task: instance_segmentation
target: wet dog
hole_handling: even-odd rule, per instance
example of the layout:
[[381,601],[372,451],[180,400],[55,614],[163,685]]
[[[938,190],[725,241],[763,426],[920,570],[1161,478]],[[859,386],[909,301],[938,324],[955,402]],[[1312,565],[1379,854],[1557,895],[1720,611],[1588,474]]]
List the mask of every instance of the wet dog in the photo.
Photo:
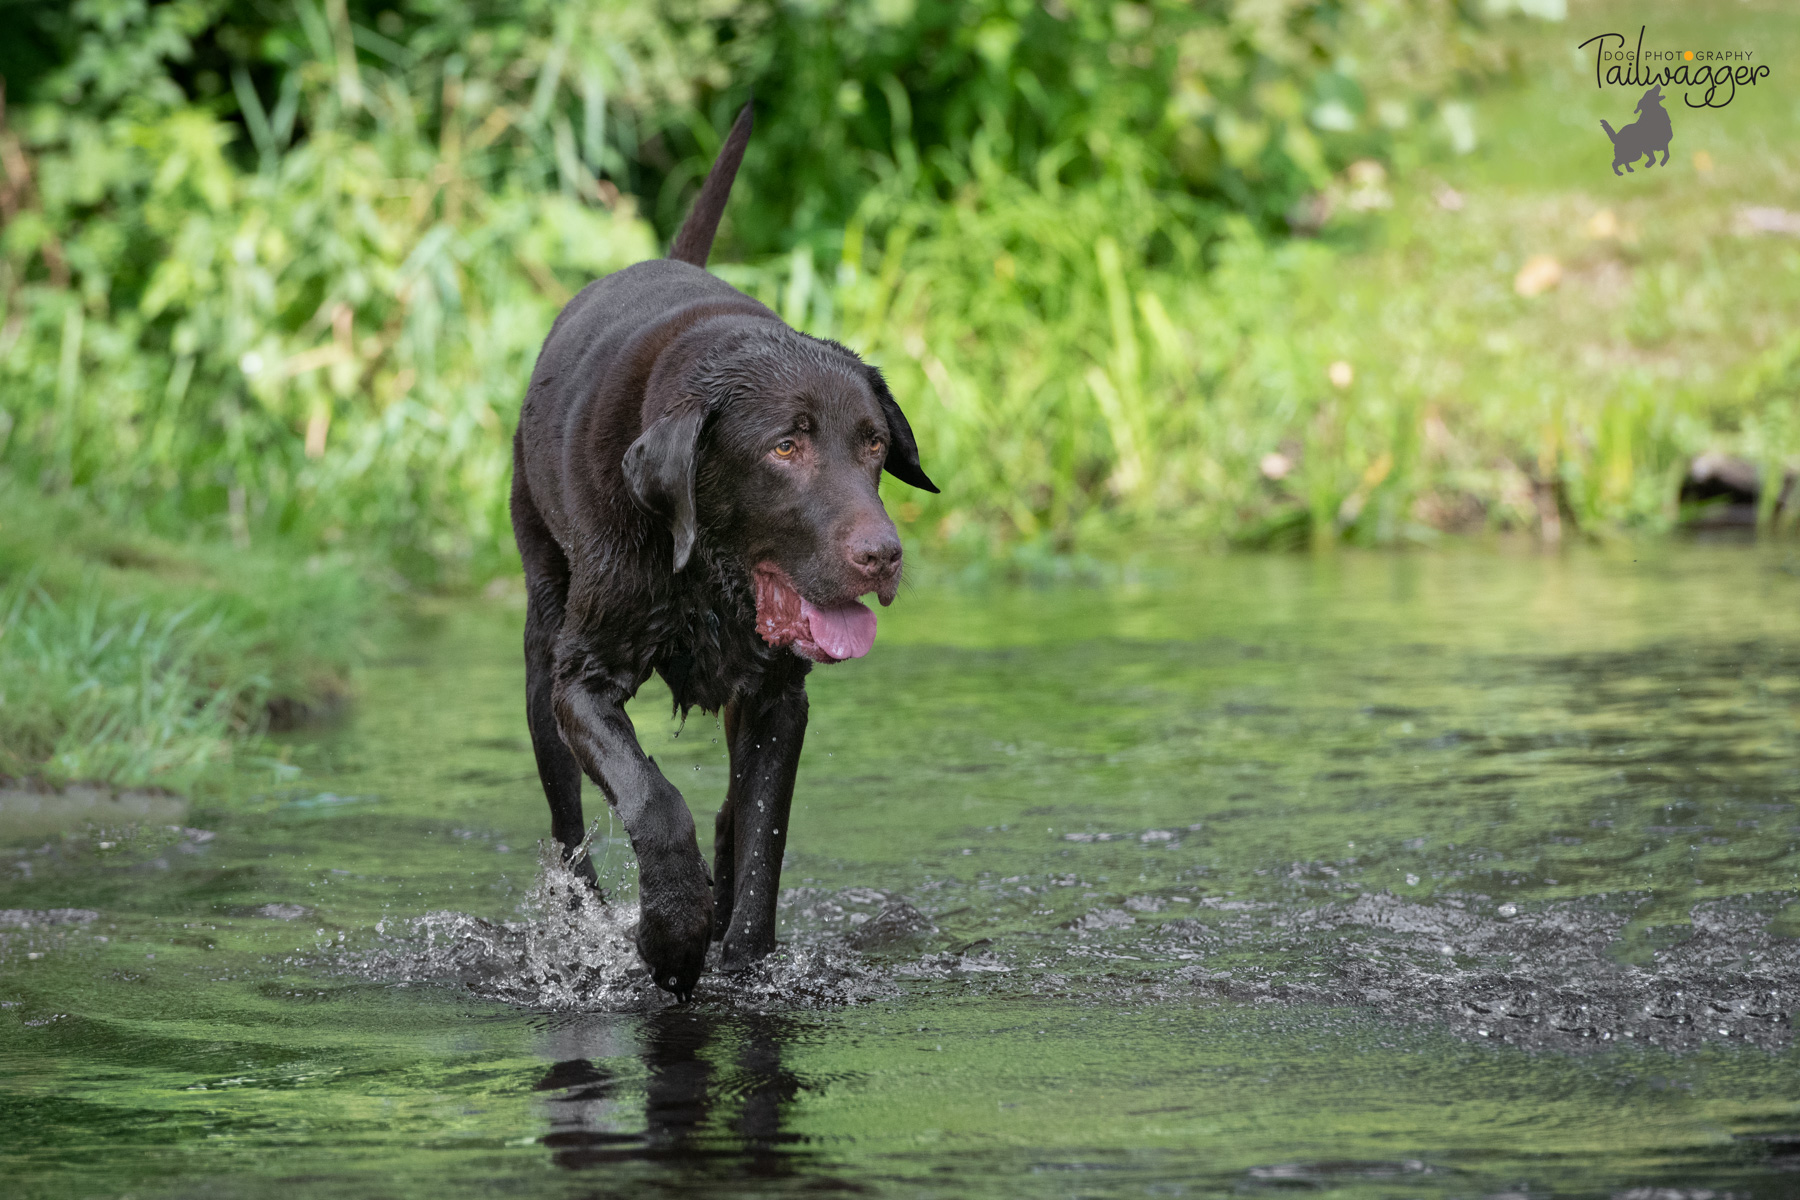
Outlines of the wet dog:
[[[558,316],[535,365],[516,434],[511,512],[528,588],[525,648],[530,733],[555,837],[590,883],[595,870],[583,855],[582,774],[594,780],[623,821],[638,861],[641,903],[636,946],[659,986],[686,1000],[703,968],[709,941],[720,940],[726,970],[750,963],[774,947],[775,906],[791,797],[807,719],[806,677],[812,665],[863,656],[875,638],[875,616],[857,598],[872,593],[886,606],[898,590],[903,548],[877,494],[881,471],[930,492],[911,428],[878,371],[842,345],[795,332],[767,308],[703,270],[751,130],[751,107],[744,106],[666,260],[639,263],[587,286]],[[727,797],[716,821],[714,868],[710,880],[684,798],[640,747],[623,706],[654,671],[664,677],[680,710],[722,711],[731,764]]]
[[1639,120],[1615,132],[1607,121],[1601,119],[1600,124],[1614,146],[1612,168],[1618,176],[1622,164],[1627,172],[1633,171],[1632,164],[1641,158],[1647,158],[1646,167],[1656,165],[1656,155],[1659,150],[1662,154],[1661,165],[1667,165],[1669,149],[1672,139],[1672,123],[1662,104],[1662,95],[1658,84],[1645,92],[1635,109],[1640,115]]

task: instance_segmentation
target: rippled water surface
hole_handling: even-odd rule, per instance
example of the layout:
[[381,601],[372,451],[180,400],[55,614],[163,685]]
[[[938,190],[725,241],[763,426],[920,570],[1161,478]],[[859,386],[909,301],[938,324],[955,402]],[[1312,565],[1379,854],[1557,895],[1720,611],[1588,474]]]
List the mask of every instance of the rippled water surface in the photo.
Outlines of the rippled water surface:
[[[345,724],[292,739],[293,777],[259,771],[219,799],[0,794],[0,1154],[12,1195],[862,1194],[908,1196],[1781,1197],[1800,1194],[1800,1075],[1791,1018],[1800,1001],[1800,558],[1792,550],[1690,545],[1571,553],[1179,560],[1098,586],[918,586],[887,611],[869,659],[818,672],[784,879],[782,953],[749,976],[707,976],[694,1004],[676,1007],[648,986],[630,951],[630,850],[589,791],[610,909],[569,907],[564,877],[539,863],[548,820],[522,724],[519,612],[498,603],[449,609],[390,648]],[[726,777],[717,722],[669,720],[666,694],[648,687],[633,708],[642,739],[709,829]]]

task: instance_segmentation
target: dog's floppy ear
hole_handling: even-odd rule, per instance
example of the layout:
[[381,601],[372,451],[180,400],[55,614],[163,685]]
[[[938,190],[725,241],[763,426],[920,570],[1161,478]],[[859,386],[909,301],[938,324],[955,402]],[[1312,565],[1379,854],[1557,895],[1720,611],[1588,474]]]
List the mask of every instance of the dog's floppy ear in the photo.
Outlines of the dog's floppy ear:
[[891,393],[879,371],[873,367],[866,367],[868,382],[883,412],[889,431],[889,446],[884,462],[884,469],[898,479],[913,486],[932,493],[940,492],[921,468],[916,441],[909,423]]
[[679,573],[689,560],[697,534],[695,486],[700,433],[707,413],[703,405],[691,404],[656,421],[628,448],[623,460],[623,475],[634,501],[645,510],[668,521],[674,541],[673,569]]

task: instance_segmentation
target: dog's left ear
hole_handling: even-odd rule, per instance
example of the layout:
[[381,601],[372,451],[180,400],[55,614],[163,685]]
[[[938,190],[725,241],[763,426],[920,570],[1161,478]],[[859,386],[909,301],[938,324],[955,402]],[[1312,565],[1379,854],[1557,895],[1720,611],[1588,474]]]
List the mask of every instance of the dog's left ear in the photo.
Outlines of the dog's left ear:
[[700,433],[707,413],[703,405],[693,404],[654,422],[628,449],[622,463],[625,482],[635,502],[643,509],[669,522],[674,544],[673,569],[679,573],[687,564],[697,536],[695,485]]
[[884,414],[889,429],[889,446],[884,462],[884,469],[896,478],[913,486],[932,493],[939,493],[938,489],[921,468],[916,441],[909,423],[891,393],[879,371],[873,367],[866,367],[868,382]]

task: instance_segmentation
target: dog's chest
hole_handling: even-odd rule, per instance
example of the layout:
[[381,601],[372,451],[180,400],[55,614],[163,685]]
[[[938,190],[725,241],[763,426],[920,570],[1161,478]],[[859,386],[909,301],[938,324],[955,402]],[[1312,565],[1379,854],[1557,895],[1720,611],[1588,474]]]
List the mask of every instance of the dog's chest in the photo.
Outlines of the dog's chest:
[[674,609],[661,639],[656,668],[668,684],[678,707],[715,711],[736,696],[755,692],[776,656],[791,652],[768,647],[755,632],[752,607],[747,614],[728,602],[708,603],[698,597]]

